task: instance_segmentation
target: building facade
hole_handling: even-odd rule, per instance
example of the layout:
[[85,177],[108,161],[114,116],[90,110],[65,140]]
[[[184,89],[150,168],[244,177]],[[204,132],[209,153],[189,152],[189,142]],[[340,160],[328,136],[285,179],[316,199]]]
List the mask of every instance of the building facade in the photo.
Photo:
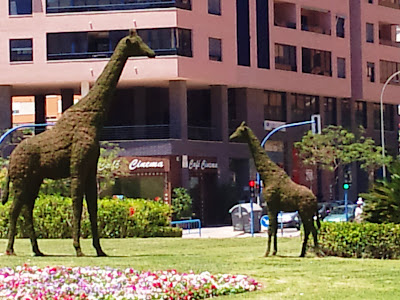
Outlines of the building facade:
[[[160,162],[159,167],[132,173],[132,182],[122,177],[118,192],[128,191],[128,185],[136,185],[138,190],[146,191],[157,185],[164,200],[170,201],[172,187],[182,186],[188,188],[194,197],[194,212],[206,225],[226,222],[228,209],[237,201],[246,200],[247,180],[256,176],[247,145],[229,142],[229,135],[242,121],[246,121],[260,139],[278,124],[310,120],[312,114],[320,114],[324,126],[331,124],[354,130],[360,125],[380,144],[380,98],[383,85],[390,75],[399,70],[400,12],[398,0],[348,0],[326,1],[298,0],[239,0],[235,1],[207,0],[7,0],[0,4],[0,65],[0,128],[11,127],[11,99],[15,96],[35,96],[35,123],[46,121],[45,104],[46,95],[61,95],[62,111],[73,104],[74,95],[85,95],[101,72],[119,39],[133,27],[157,55],[156,59],[131,58],[125,67],[103,134],[103,139],[116,142],[124,149],[123,156],[142,161],[143,168]],[[267,152],[297,181],[313,188],[321,202],[341,197],[340,192],[333,189],[331,176],[317,176],[316,171],[301,167],[292,144],[300,139],[309,127],[303,126],[276,133],[266,145]],[[397,109],[400,86],[396,76],[386,88],[383,99],[384,105],[386,147],[390,153],[397,153]],[[366,189],[366,177],[354,167],[354,183],[350,192],[351,197]]]

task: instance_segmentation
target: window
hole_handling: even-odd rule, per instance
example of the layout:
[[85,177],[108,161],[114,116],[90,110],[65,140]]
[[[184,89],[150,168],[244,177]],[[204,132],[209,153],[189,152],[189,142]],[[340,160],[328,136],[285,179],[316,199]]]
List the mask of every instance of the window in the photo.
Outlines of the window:
[[346,37],[345,36],[345,18],[343,17],[338,17],[337,15],[336,20],[336,36],[342,38]]
[[351,130],[351,107],[350,100],[348,99],[342,98],[344,99],[341,99],[341,124],[345,129],[350,130]]
[[9,14],[12,15],[31,15],[32,13],[32,0],[9,0]]
[[282,121],[285,122],[286,120],[286,94],[284,93],[275,92],[271,91],[265,91],[265,92],[267,96],[267,103],[265,103],[264,108],[264,120],[278,121]]
[[14,40],[10,40],[10,60],[11,62],[24,61],[33,61],[32,44],[32,39],[12,39]]
[[372,4],[373,2],[373,0],[368,0],[368,3]]
[[249,0],[236,0],[236,8],[237,44],[237,61],[238,65],[245,66],[250,66],[250,18],[249,14],[250,14]]
[[362,126],[363,128],[367,128],[367,106],[366,102],[360,101],[355,101],[355,118],[357,126]]
[[320,75],[327,76],[332,76],[331,65],[331,52],[327,51],[306,48],[302,48],[302,72],[305,73]]
[[[106,57],[110,57],[120,39],[128,35],[128,30],[117,30],[113,31],[76,32],[58,33],[47,33],[47,60],[78,59]],[[149,45],[158,55],[178,55],[192,57],[191,30],[178,28],[160,28],[158,29],[141,29],[137,30],[138,34],[142,37],[143,41]]]
[[345,58],[342,58],[338,57],[337,60],[337,74],[338,78],[346,78],[346,63]]
[[275,44],[275,68],[277,69],[291,71],[297,71],[296,49],[296,47],[294,46],[279,44]]
[[336,102],[336,98],[325,97],[324,100],[324,124],[327,125],[337,125],[337,115]]
[[368,62],[367,63],[367,77],[370,82],[375,82],[375,67],[374,63]]
[[215,61],[222,61],[222,50],[221,43],[222,45],[221,39],[211,38],[209,38],[209,59]]
[[318,114],[319,112],[319,97],[317,96],[307,95],[293,94],[291,95],[292,99],[292,107],[291,111],[292,115],[292,120],[290,121],[297,122],[311,119],[311,115],[314,114]]
[[366,23],[366,42],[370,43],[374,43],[374,24],[368,23]]
[[[400,70],[400,63],[391,61],[387,61],[381,60],[380,63],[380,81],[381,83],[385,83],[391,75],[395,73]],[[399,82],[400,76],[398,75],[397,75],[390,81],[389,85],[390,84],[400,85],[400,80]]]
[[208,13],[211,14],[217,15],[221,15],[221,0],[208,0]]
[[[383,104],[383,111],[384,119],[383,117],[384,125],[384,130],[389,131],[393,131],[394,129],[394,106],[389,104]],[[381,108],[380,103],[374,103],[374,129],[377,130],[381,129]]]

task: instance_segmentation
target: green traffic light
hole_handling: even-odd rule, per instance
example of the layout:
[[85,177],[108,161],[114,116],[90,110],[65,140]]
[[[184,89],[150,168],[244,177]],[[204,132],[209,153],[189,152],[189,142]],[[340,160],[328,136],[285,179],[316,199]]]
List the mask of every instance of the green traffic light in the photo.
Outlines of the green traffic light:
[[348,190],[350,187],[351,186],[347,183],[345,183],[344,185],[343,183],[343,188],[344,190]]

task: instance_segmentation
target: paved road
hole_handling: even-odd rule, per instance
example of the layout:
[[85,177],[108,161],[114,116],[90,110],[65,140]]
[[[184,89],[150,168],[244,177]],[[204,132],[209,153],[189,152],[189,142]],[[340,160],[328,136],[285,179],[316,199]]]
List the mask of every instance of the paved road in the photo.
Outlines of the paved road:
[[[251,237],[251,233],[245,233],[242,231],[234,231],[232,226],[222,226],[220,227],[206,227],[201,229],[201,237],[199,233],[199,229],[183,230],[182,238],[232,238]],[[283,231],[283,236],[280,228],[278,231],[278,237],[293,237],[300,236],[300,231],[294,228],[284,228]],[[267,237],[267,231],[263,231],[258,233],[254,233],[254,236],[261,237]]]

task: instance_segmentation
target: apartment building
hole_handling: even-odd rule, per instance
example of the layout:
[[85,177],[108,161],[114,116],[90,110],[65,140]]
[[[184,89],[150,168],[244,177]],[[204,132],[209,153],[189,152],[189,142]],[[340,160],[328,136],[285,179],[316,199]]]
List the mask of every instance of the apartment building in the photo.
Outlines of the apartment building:
[[[380,96],[384,84],[391,74],[399,70],[400,60],[398,45],[400,12],[398,0],[347,0],[325,1],[299,0],[207,0],[7,0],[0,4],[0,87],[0,128],[11,127],[11,98],[17,96],[34,96],[35,122],[40,123],[46,120],[45,105],[46,95],[61,95],[61,111],[72,105],[74,95],[85,95],[106,64],[118,40],[133,27],[157,54],[155,60],[142,57],[128,59],[101,139],[118,143],[124,149],[120,167],[129,170],[128,174],[122,172],[115,191],[130,196],[161,197],[170,202],[172,188],[180,186],[188,188],[194,197],[194,211],[205,225],[226,222],[228,208],[233,201],[246,200],[247,180],[256,176],[247,145],[229,142],[229,133],[245,120],[261,140],[272,128],[281,124],[309,120],[312,114],[320,114],[324,126],[332,124],[355,130],[361,124],[370,136],[380,143]],[[341,197],[340,192],[333,189],[330,176],[301,166],[293,146],[310,127],[303,126],[276,133],[266,145],[266,149],[274,160],[282,165],[294,180],[312,187],[321,202]],[[383,99],[384,105],[386,147],[392,153],[397,153],[397,113],[399,82],[396,76],[386,88]],[[365,175],[353,166],[354,181],[350,193],[350,198],[366,188]],[[233,185],[238,189],[232,194]]]

